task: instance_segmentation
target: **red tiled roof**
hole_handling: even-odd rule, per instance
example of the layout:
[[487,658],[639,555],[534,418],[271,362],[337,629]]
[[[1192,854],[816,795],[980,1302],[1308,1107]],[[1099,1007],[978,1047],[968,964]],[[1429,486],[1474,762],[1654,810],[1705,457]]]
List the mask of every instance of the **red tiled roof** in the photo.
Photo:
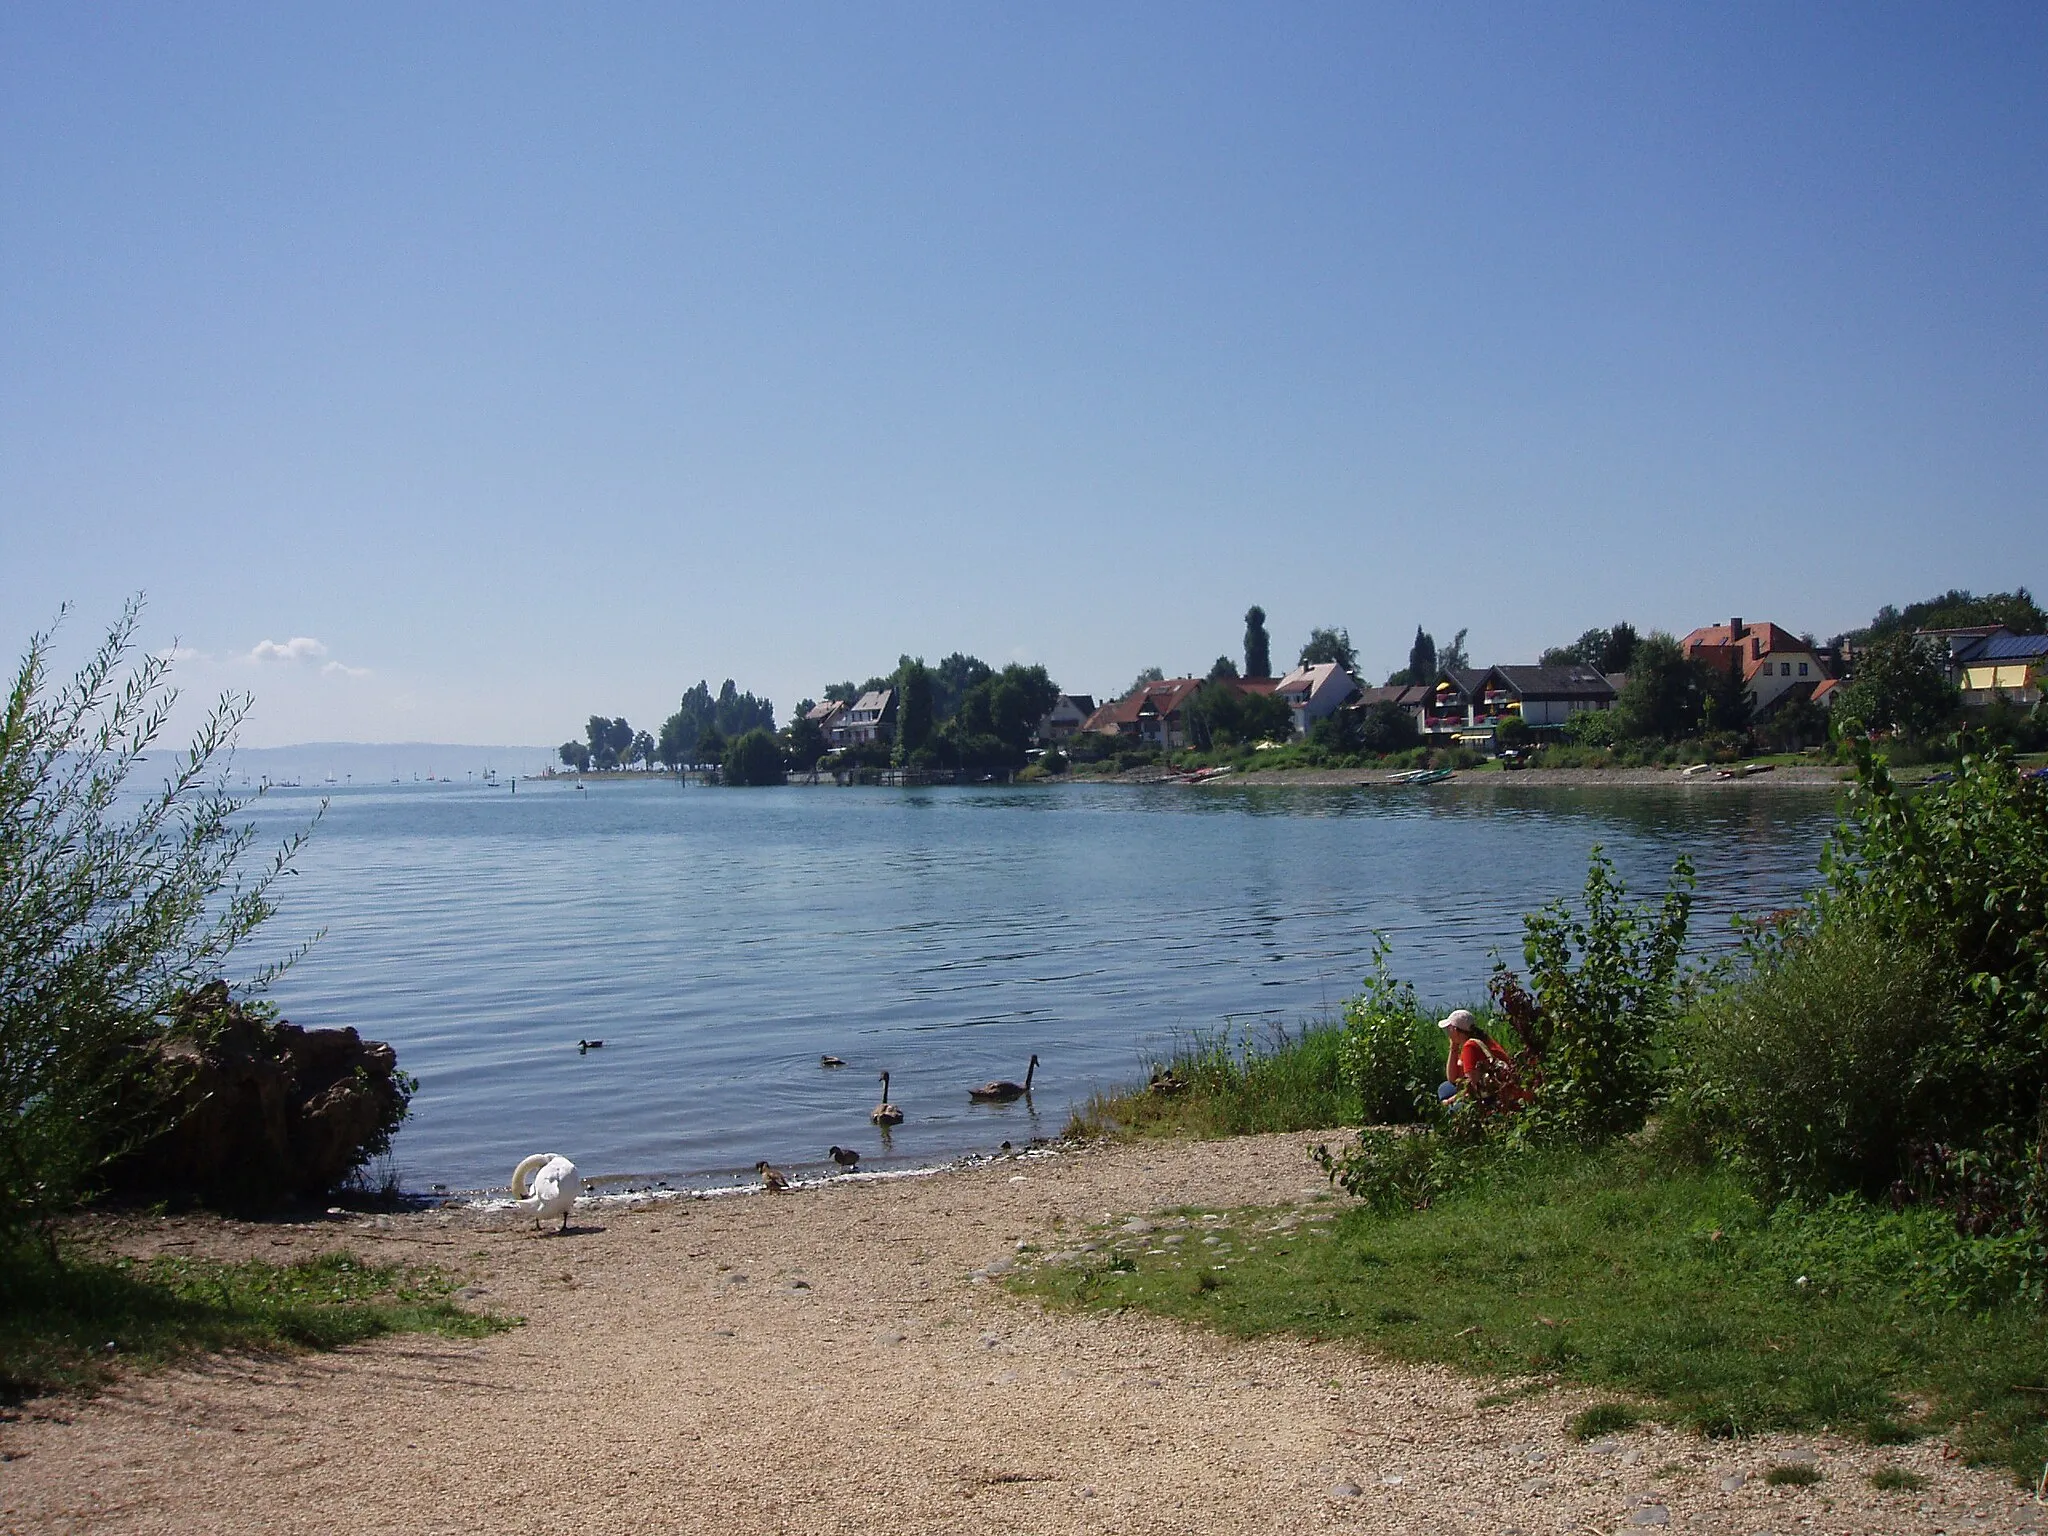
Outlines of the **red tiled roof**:
[[1689,658],[1699,659],[1725,669],[1733,659],[1739,659],[1745,679],[1752,678],[1775,651],[1810,655],[1813,649],[1803,639],[1772,623],[1745,624],[1739,641],[1728,624],[1700,627],[1688,634],[1681,643],[1682,649]]

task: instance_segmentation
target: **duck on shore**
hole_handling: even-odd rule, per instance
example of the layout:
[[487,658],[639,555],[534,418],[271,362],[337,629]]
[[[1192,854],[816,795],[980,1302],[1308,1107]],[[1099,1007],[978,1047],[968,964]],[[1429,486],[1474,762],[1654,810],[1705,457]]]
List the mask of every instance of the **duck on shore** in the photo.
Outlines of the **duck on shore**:
[[970,1100],[978,1102],[1009,1102],[1029,1094],[1039,1058],[1034,1053],[1030,1058],[1025,1080],[1021,1084],[1012,1080],[994,1080],[969,1090]]
[[828,1156],[843,1170],[852,1171],[857,1168],[860,1158],[858,1150],[834,1145],[828,1149]]
[[755,1164],[755,1169],[765,1190],[771,1193],[785,1192],[791,1187],[789,1179],[779,1170],[773,1167],[764,1159]]
[[890,1101],[889,1093],[890,1073],[885,1071],[880,1074],[882,1088],[880,1101],[871,1113],[870,1120],[877,1125],[891,1126],[902,1123],[904,1119],[904,1112]]

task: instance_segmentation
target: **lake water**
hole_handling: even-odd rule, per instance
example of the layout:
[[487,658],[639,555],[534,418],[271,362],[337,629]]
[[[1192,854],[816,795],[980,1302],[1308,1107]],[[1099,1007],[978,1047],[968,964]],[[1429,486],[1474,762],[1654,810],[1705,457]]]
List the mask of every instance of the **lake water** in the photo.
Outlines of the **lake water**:
[[[562,1150],[589,1173],[706,1186],[748,1177],[756,1159],[815,1168],[831,1143],[857,1147],[870,1167],[921,1165],[1061,1131],[1070,1107],[1094,1089],[1129,1082],[1180,1033],[1299,1024],[1355,993],[1377,929],[1391,937],[1395,970],[1444,1007],[1481,999],[1494,949],[1519,964],[1520,913],[1582,886],[1589,845],[1604,844],[1635,892],[1660,892],[1673,857],[1686,852],[1700,871],[1696,940],[1725,942],[1730,914],[1782,906],[1808,885],[1836,803],[1829,791],[1572,790],[1462,785],[1334,790],[1085,786],[910,790],[718,790],[659,781],[577,789],[565,781],[500,788],[417,784],[335,792],[267,942],[326,928],[326,936],[272,994],[295,1023],[353,1027],[392,1044],[421,1086],[394,1153],[408,1187],[491,1188],[530,1150]],[[1034,1051],[1042,1060],[1030,1102],[971,1106],[968,1084],[1022,1075]],[[320,794],[283,790],[258,803],[268,833],[310,816]],[[884,1068],[907,1118],[885,1149],[867,1118]]]

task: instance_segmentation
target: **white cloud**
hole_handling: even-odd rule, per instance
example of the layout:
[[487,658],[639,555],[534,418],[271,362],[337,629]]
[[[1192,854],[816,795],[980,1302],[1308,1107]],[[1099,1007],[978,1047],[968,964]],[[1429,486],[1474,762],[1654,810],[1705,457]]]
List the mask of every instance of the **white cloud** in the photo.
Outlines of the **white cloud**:
[[323,665],[322,670],[323,675],[344,677],[354,679],[371,676],[371,669],[347,665],[337,660],[330,660]]
[[173,644],[154,653],[155,659],[176,665],[186,663],[207,661],[211,659],[207,653],[175,641]]
[[249,654],[249,660],[260,663],[267,661],[293,663],[315,659],[327,655],[327,646],[316,638],[297,636],[282,643],[266,639],[259,642]]

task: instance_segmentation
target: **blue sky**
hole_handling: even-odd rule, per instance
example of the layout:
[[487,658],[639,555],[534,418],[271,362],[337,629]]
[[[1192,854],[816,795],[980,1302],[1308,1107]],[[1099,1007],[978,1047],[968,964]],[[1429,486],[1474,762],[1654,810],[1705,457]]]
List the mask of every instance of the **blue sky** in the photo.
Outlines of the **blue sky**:
[[793,701],[912,653],[1044,661],[1066,688],[1112,692],[1145,665],[1190,671],[1238,648],[1245,606],[1263,604],[1281,654],[1321,623],[1346,625],[1375,674],[1399,665],[1418,621],[1486,661],[1518,661],[1616,617],[1679,631],[1737,613],[1827,634],[1945,586],[2040,585],[2048,453],[2048,10],[2017,6],[520,6],[11,6],[0,12],[0,619],[13,650],[69,599],[73,645],[144,588],[151,645],[182,642],[189,689],[254,688],[250,745],[313,739],[559,741],[595,709],[654,725],[699,676]]

